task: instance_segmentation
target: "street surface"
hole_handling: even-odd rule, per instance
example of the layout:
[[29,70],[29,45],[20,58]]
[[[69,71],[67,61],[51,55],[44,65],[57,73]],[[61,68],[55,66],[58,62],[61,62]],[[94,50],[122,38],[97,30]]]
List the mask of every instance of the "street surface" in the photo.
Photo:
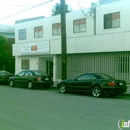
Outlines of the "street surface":
[[[90,95],[75,93],[61,94],[57,89],[53,87],[48,90],[40,89],[36,89],[30,90],[26,88],[11,88],[7,85],[0,85],[0,130],[119,130],[117,125],[119,120],[122,118],[126,121],[130,120],[130,95],[129,93],[118,96],[115,98],[105,96],[101,98],[95,98]],[[127,128],[122,128],[124,130]]]

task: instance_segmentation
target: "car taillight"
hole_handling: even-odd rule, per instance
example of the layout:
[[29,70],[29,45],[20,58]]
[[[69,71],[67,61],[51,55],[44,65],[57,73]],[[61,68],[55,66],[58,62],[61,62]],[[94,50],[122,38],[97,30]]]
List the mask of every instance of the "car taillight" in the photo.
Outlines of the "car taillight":
[[41,81],[41,77],[38,77],[37,80],[40,81]]
[[109,82],[108,85],[109,86],[115,86],[117,85],[113,82]]

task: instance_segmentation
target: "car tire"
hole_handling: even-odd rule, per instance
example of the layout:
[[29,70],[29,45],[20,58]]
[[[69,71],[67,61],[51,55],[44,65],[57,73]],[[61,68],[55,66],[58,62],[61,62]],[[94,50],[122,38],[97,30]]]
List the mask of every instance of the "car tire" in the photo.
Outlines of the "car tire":
[[10,87],[14,87],[14,81],[12,80],[11,79],[9,83]]
[[29,88],[27,89],[32,89],[33,87],[33,83],[30,81],[29,80],[27,87]]
[[101,87],[99,86],[94,86],[92,89],[92,95],[97,98],[100,97],[101,97],[102,93]]
[[67,91],[65,83],[62,83],[59,88],[60,92],[62,93],[66,93]]

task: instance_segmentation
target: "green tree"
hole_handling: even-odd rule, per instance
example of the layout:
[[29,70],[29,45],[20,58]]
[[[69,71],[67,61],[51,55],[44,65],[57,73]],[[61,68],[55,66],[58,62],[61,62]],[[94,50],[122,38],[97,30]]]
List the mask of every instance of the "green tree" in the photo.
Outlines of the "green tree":
[[4,53],[5,53],[3,49],[2,48],[5,42],[6,44],[7,40],[7,37],[0,33],[0,61],[1,67],[4,71],[5,67],[4,61],[5,57]]
[[7,41],[7,37],[6,37],[2,34],[0,32],[0,50],[2,48],[3,44]]

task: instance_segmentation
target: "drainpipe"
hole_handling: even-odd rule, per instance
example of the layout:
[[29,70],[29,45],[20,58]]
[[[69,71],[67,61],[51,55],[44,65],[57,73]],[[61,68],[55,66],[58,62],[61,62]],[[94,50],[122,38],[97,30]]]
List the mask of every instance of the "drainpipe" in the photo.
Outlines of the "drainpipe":
[[91,3],[91,10],[93,14],[94,22],[94,35],[96,35],[96,3]]

